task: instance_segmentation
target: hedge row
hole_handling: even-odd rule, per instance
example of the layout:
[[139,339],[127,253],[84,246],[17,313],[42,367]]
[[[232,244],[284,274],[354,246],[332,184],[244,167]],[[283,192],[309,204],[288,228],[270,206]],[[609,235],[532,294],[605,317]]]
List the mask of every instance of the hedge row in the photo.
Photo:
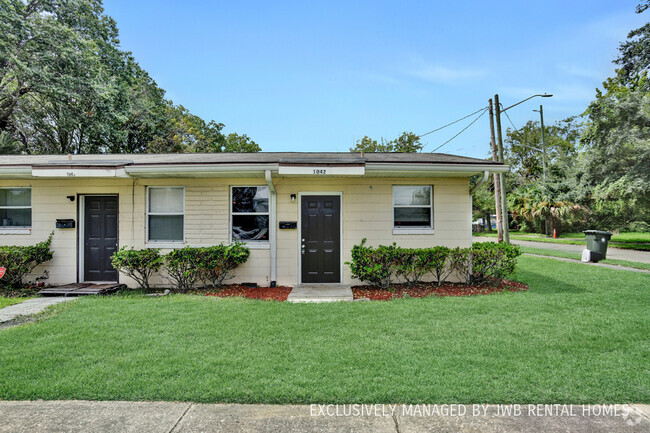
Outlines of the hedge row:
[[177,290],[181,292],[186,292],[194,287],[198,281],[202,281],[205,286],[217,287],[223,284],[224,280],[232,278],[232,271],[240,265],[247,261],[250,251],[243,243],[237,242],[230,245],[219,245],[208,247],[186,247],[174,250],[162,256],[159,249],[145,249],[139,250],[124,247],[112,255],[112,263],[115,268],[132,278],[143,288],[150,289],[150,277],[162,268]]
[[399,247],[394,243],[389,246],[370,247],[365,245],[365,237],[360,244],[353,247],[351,254],[352,260],[346,263],[350,266],[353,277],[381,288],[388,289],[397,278],[411,285],[417,284],[429,276],[441,286],[454,271],[465,283],[473,285],[496,284],[514,272],[517,258],[520,254],[518,246],[500,243],[475,243],[469,248],[460,248],[452,249],[440,246],[416,249]]
[[50,249],[52,238],[54,233],[51,233],[47,240],[40,242],[35,245],[25,246],[0,246],[0,267],[5,267],[5,274],[0,280],[0,287],[21,287],[25,285],[25,277],[34,270],[36,266],[52,259],[53,254]]

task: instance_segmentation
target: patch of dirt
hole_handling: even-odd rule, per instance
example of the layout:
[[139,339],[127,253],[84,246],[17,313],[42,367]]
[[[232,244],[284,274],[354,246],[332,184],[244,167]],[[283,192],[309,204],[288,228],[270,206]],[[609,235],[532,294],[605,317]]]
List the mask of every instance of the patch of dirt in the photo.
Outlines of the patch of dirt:
[[472,286],[460,283],[444,283],[441,287],[434,283],[424,283],[409,287],[403,284],[396,284],[392,286],[392,290],[381,289],[373,286],[362,285],[354,286],[352,288],[354,299],[387,300],[406,297],[413,297],[418,298],[430,296],[461,296],[484,295],[494,293],[499,293],[505,291],[523,291],[528,289],[527,285],[517,282],[508,280],[504,280],[498,286]]
[[13,319],[9,321],[0,323],[0,330],[28,323],[35,323],[38,319],[36,315],[30,315],[28,316],[18,316]]
[[235,285],[227,285],[219,289],[211,289],[210,291],[203,293],[207,296],[228,297],[245,297],[251,299],[265,300],[286,301],[288,296],[292,289],[292,287],[280,286],[272,288],[270,287],[259,287],[253,288],[241,285],[233,284]]

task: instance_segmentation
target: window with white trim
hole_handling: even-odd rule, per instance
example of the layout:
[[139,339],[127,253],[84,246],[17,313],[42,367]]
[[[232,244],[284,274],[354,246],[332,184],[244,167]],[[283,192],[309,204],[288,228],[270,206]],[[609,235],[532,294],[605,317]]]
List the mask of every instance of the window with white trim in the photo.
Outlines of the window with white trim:
[[268,186],[231,186],[231,239],[247,242],[269,242],[269,190]]
[[393,227],[396,229],[433,229],[433,205],[432,186],[423,185],[407,186],[400,185],[398,186],[393,186]]
[[147,188],[147,242],[184,242],[185,193],[185,187],[164,187],[152,186]]
[[0,228],[31,228],[32,224],[31,188],[0,188]]

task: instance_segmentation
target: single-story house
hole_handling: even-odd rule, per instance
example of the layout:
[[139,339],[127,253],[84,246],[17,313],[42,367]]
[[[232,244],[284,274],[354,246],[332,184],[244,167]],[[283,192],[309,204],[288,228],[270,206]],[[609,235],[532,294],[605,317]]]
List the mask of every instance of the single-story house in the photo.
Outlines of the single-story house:
[[[284,285],[307,283],[353,283],[349,268],[343,264],[350,259],[351,248],[365,237],[370,245],[397,243],[408,248],[438,245],[467,247],[472,243],[470,177],[479,173],[484,181],[490,172],[505,172],[509,167],[492,161],[435,153],[288,153],[231,154],[10,155],[0,156],[0,245],[29,245],[45,240],[52,231],[54,259],[36,268],[34,277],[48,272],[47,284],[63,284],[77,282],[118,282],[133,285],[133,281],[112,269],[110,255],[122,246],[147,247],[169,249],[187,246],[205,246],[241,240],[251,248],[250,260],[238,269],[234,281]],[[153,283],[163,284],[163,278]]]

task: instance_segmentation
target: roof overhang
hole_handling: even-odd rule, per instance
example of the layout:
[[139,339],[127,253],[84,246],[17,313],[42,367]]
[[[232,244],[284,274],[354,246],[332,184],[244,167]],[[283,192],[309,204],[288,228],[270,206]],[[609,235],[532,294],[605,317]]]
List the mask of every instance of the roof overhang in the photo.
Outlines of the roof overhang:
[[306,163],[293,162],[234,164],[143,164],[119,166],[64,165],[0,166],[0,179],[61,178],[175,178],[264,177],[267,170],[279,177],[451,177],[468,177],[485,172],[498,173],[510,171],[508,166],[490,163],[483,164],[447,163],[377,163],[369,162],[339,163],[329,161],[325,163],[315,161]]

